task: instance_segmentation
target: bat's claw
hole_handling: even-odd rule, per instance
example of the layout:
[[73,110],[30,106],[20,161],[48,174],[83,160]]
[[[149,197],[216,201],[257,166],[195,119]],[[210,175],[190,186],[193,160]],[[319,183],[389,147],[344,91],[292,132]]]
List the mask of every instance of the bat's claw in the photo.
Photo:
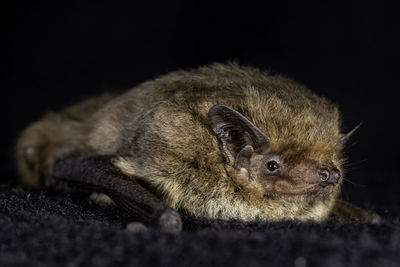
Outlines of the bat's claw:
[[162,212],[158,219],[157,226],[158,227],[163,230],[169,232],[180,232],[182,229],[182,221],[180,216],[178,212],[170,208],[168,208]]

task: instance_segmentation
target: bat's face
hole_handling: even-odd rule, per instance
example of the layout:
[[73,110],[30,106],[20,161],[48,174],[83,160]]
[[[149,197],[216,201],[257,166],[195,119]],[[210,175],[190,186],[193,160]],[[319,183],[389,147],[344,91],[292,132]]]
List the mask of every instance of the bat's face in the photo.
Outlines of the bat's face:
[[[240,173],[239,176],[242,182],[254,184],[258,187],[265,197],[273,197],[293,195],[318,195],[326,198],[335,197],[341,183],[341,179],[342,175],[338,161],[335,161],[336,155],[327,156],[325,160],[321,159],[316,160],[300,152],[295,155],[293,153],[278,152],[274,152],[274,140],[270,140],[270,138],[245,117],[238,112],[228,107],[221,105],[217,105],[209,110],[209,119],[212,129],[217,135],[222,144],[222,147],[232,166]],[[296,150],[296,144],[288,148],[289,152]]]
[[251,157],[248,166],[249,178],[254,179],[261,185],[266,195],[289,195],[312,194],[321,194],[327,196],[336,191],[341,183],[341,172],[333,162],[328,162],[320,163],[311,159],[298,159],[295,161],[287,158],[283,155],[265,154],[265,155],[254,153]]

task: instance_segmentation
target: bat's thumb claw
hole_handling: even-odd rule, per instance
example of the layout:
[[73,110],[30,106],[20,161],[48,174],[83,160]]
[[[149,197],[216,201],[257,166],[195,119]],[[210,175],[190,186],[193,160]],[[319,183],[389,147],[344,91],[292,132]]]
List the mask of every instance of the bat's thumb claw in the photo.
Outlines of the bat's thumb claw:
[[178,212],[170,208],[168,208],[162,212],[158,219],[158,227],[163,230],[165,231],[172,232],[180,232],[182,229],[182,221],[180,216]]

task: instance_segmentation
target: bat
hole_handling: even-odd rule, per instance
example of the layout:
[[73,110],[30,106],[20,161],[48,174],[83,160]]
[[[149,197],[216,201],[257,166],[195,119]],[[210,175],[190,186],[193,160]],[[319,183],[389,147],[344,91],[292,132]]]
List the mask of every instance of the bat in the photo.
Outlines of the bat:
[[336,105],[310,91],[303,85],[287,77],[234,63],[228,64],[214,64],[187,71],[177,71],[143,83],[123,93],[109,93],[85,100],[58,113],[49,113],[22,132],[17,143],[16,156],[22,184],[30,187],[70,191],[88,190],[105,194],[140,222],[149,226],[169,231],[180,231],[182,227],[180,213],[184,212],[200,218],[231,220],[275,222],[285,220],[322,222],[331,215],[360,222],[377,223],[381,219],[378,215],[341,200],[339,196],[343,179],[344,145],[357,128],[345,134],[341,132],[341,116]]

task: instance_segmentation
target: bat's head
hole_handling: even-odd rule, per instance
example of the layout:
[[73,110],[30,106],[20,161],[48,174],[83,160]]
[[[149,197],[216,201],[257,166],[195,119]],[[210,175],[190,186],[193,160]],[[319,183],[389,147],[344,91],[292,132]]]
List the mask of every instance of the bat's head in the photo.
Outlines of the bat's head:
[[[293,196],[308,196],[302,198],[314,203],[319,199],[329,200],[335,198],[342,182],[342,173],[340,163],[338,159],[338,149],[333,148],[331,153],[327,150],[320,153],[325,156],[314,157],[305,149],[299,148],[296,144],[283,146],[279,143],[274,143],[274,139],[270,137],[256,126],[242,114],[224,105],[216,105],[211,108],[208,115],[211,128],[216,134],[229,161],[230,166],[235,170],[237,180],[241,185],[250,184],[262,193],[263,198],[270,199],[289,199]],[[340,147],[341,140],[337,140],[337,147]]]

